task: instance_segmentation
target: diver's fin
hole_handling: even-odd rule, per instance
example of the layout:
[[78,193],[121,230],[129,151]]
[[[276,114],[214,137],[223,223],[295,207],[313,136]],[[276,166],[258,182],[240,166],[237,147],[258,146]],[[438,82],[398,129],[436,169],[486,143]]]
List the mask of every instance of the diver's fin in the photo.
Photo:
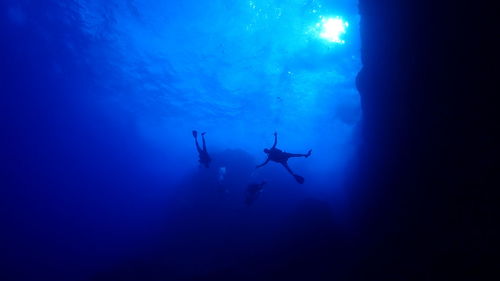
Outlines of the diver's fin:
[[293,175],[297,182],[301,184],[305,183],[304,182],[304,178],[302,176],[298,175]]
[[312,149],[310,149],[306,155],[305,157],[307,158],[308,157],[311,155]]
[[197,135],[197,131],[195,130],[192,131],[193,137],[195,137],[196,139]]

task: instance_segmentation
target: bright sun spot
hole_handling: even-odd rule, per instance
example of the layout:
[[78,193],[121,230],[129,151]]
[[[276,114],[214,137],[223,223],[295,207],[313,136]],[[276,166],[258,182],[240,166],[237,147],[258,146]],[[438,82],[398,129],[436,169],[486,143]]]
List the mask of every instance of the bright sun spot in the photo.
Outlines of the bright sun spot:
[[337,17],[335,18],[323,18],[320,23],[317,24],[317,26],[321,26],[321,31],[319,35],[322,38],[331,42],[342,44],[346,42],[339,37],[346,33],[346,29],[348,26],[348,22],[344,22],[341,18]]

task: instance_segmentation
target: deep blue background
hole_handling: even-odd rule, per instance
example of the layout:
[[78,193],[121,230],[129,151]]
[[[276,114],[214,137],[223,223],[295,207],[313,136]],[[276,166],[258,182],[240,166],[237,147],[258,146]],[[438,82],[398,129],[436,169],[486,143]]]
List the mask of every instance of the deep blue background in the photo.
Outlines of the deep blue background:
[[[320,199],[335,204],[333,211],[326,205],[320,213],[329,217],[333,213],[338,224],[349,224],[348,194],[344,185],[357,144],[357,124],[361,117],[359,95],[355,87],[355,77],[360,68],[358,18],[354,1],[342,1],[334,4],[317,1],[3,1],[1,5],[1,87],[2,99],[1,108],[2,208],[7,213],[4,254],[9,261],[5,274],[18,280],[83,280],[119,268],[133,259],[147,263],[157,259],[168,265],[167,276],[192,276],[210,273],[250,259],[257,254],[277,252],[290,219],[303,200]],[[256,171],[253,167],[266,158],[261,149],[271,146],[275,129],[280,133],[278,147],[301,154],[313,148],[313,157],[290,160],[291,168],[307,179],[304,185],[298,185],[282,167],[272,163]],[[328,42],[319,37],[319,17],[340,16],[350,23],[344,45]],[[191,129],[207,131],[208,147],[214,161],[210,169],[199,168]],[[268,180],[265,191],[251,208],[244,205],[246,184]],[[216,180],[221,166],[227,170],[224,180]]]

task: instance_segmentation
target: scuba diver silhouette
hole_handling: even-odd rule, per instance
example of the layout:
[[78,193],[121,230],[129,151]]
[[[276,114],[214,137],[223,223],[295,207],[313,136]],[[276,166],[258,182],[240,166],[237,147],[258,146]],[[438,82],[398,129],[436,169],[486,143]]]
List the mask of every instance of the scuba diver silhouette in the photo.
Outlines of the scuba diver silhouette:
[[266,183],[267,182],[263,181],[262,182],[258,184],[254,183],[248,185],[247,190],[245,201],[245,204],[248,206],[252,205],[254,201],[258,198],[263,189],[263,188]]
[[294,157],[310,157],[312,150],[309,150],[307,154],[296,154],[288,153],[276,148],[277,142],[277,134],[278,133],[274,132],[274,136],[275,138],[273,146],[269,149],[264,149],[264,151],[268,156],[264,163],[256,166],[256,169],[265,165],[270,161],[278,162],[284,166],[291,175],[295,178],[298,183],[303,184],[304,182],[304,178],[294,173],[289,167],[287,162],[289,158]]
[[209,157],[206,147],[206,144],[204,136],[206,133],[204,132],[200,135],[202,135],[203,149],[200,148],[197,137],[198,133],[196,130],[193,130],[192,133],[195,140],[196,147],[199,154],[199,162],[205,166],[207,168],[209,168],[209,165],[211,161],[210,155]]

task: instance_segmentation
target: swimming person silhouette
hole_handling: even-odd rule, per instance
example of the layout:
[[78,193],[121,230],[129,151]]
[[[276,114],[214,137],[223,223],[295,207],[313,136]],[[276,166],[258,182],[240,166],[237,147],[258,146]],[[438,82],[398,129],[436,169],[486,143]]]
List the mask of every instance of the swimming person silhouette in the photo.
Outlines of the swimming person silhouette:
[[210,155],[209,157],[206,147],[206,144],[204,136],[206,133],[204,132],[200,135],[202,135],[203,149],[201,149],[198,142],[197,135],[198,134],[196,130],[193,130],[192,133],[195,140],[196,147],[199,154],[199,162],[205,166],[207,168],[209,168],[209,164],[211,161]]
[[266,183],[267,182],[263,181],[262,182],[258,184],[254,183],[248,185],[245,199],[245,204],[248,206],[252,205],[254,201],[258,198],[263,189],[263,188]]
[[304,178],[294,173],[289,167],[287,162],[289,158],[294,157],[310,157],[312,150],[309,150],[307,154],[296,154],[288,153],[276,148],[277,142],[277,134],[275,131],[274,136],[275,138],[273,146],[269,149],[264,149],[264,151],[268,156],[264,163],[256,166],[256,169],[265,165],[270,161],[278,162],[283,165],[287,170],[296,180],[300,184],[304,183]]

